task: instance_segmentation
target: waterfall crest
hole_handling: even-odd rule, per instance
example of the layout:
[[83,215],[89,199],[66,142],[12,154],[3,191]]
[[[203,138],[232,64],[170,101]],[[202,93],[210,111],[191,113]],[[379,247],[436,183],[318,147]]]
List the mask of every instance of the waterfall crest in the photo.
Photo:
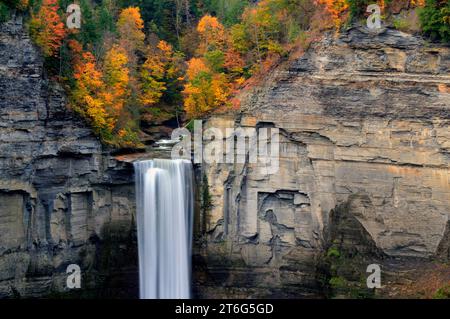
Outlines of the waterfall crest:
[[139,255],[140,299],[181,299],[190,298],[191,278],[191,260],[193,217],[193,174],[191,161],[182,160],[169,160],[156,159],[154,160],[135,162],[136,184],[137,221]]

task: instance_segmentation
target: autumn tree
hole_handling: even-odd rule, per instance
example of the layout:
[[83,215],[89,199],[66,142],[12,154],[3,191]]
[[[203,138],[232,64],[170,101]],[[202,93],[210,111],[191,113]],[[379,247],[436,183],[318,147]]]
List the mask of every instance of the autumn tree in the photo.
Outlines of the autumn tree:
[[70,41],[69,46],[73,53],[74,61],[74,75],[75,84],[70,99],[72,108],[79,113],[89,121],[96,132],[103,137],[108,136],[112,136],[112,131],[114,127],[114,122],[110,121],[105,108],[105,104],[102,95],[106,88],[103,79],[103,74],[98,68],[94,56],[89,52],[84,52],[80,44],[76,41]]
[[145,63],[142,65],[140,74],[141,80],[140,98],[141,102],[144,106],[151,106],[159,102],[164,93],[171,89],[171,94],[176,94],[174,91],[178,90],[182,77],[182,57],[174,51],[171,45],[164,41],[159,41],[155,47],[149,47]]
[[308,30],[310,25],[309,22],[313,14],[315,9],[311,0],[262,0],[257,3],[246,8],[243,13],[241,22],[231,27],[230,32],[230,40],[234,52],[240,53],[240,55],[245,57],[245,61],[247,65],[253,65],[253,73],[265,69],[265,65],[270,65],[275,62],[290,49],[290,45],[298,39],[302,31]]
[[128,86],[129,81],[128,70],[126,66],[128,60],[125,51],[118,46],[114,46],[106,53],[102,68],[99,67],[93,55],[89,52],[84,50],[79,42],[71,40],[69,46],[72,52],[74,67],[74,74],[75,84],[71,96],[71,104],[74,109],[88,120],[96,131],[102,138],[106,142],[111,143],[115,142],[116,137],[123,128],[125,124],[121,120],[123,115],[123,111],[130,93]]
[[[344,22],[348,16],[347,14],[350,6],[348,0],[317,0],[317,3],[324,6],[327,12],[331,17],[336,28],[339,29]],[[356,10],[360,10],[359,6],[351,6]]]
[[223,67],[230,72],[230,74],[235,76],[237,77],[241,77],[244,72],[244,67],[245,69],[246,64],[243,58],[239,52],[232,47],[230,47],[225,53]]
[[185,110],[190,118],[201,116],[213,110],[215,110],[227,105],[231,92],[231,87],[224,73],[215,73],[210,70],[204,60],[200,58],[193,58],[188,63],[187,75],[189,80],[183,92],[185,96],[184,104]]
[[261,44],[269,39],[275,40],[280,30],[280,24],[276,14],[271,5],[275,1],[271,0],[263,0],[256,5],[257,6],[247,8],[244,12],[242,17],[246,27],[251,35],[255,43],[259,42]]
[[30,23],[30,32],[32,37],[36,43],[42,50],[45,56],[49,57],[58,55],[58,52],[61,46],[62,42],[66,34],[63,22],[58,14],[59,7],[58,4],[58,0],[43,0],[42,5],[37,14],[32,16]]
[[198,24],[197,29],[201,39],[200,46],[198,49],[198,54],[204,54],[211,50],[222,50],[224,47],[227,40],[226,37],[226,32],[224,26],[220,23],[218,19],[209,15],[205,15],[205,16],[201,18]]
[[410,6],[413,7],[421,7],[425,6],[426,0],[410,0]]
[[199,74],[204,73],[209,73],[210,71],[205,62],[204,59],[200,58],[193,58],[187,63],[188,65],[188,69],[187,67],[186,75],[189,80],[192,80],[196,78]]
[[117,29],[119,36],[119,40],[120,46],[126,50],[128,54],[128,58],[131,60],[136,50],[142,50],[144,47],[144,43],[145,35],[143,31],[144,23],[141,17],[140,10],[138,7],[129,7],[121,11],[117,23]]
[[107,114],[113,123],[117,123],[127,102],[130,95],[129,80],[130,82],[129,71],[127,67],[128,59],[126,51],[122,47],[115,45],[106,53],[103,65],[103,80],[107,89],[101,94],[104,101]]

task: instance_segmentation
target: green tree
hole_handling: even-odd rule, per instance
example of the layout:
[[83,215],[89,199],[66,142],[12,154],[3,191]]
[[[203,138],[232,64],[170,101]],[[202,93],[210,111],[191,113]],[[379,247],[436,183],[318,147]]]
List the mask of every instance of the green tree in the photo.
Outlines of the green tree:
[[216,16],[223,22],[225,26],[229,27],[239,22],[243,11],[249,5],[251,1],[247,0],[203,0],[202,4],[206,10],[205,14],[208,13],[212,14]]
[[424,8],[420,10],[419,15],[422,26],[423,32],[434,40],[440,40],[444,42],[450,42],[450,2],[446,0],[426,0]]
[[206,60],[208,63],[209,68],[214,72],[218,73],[223,71],[225,61],[225,57],[224,53],[220,50],[211,50],[213,51],[208,51],[204,56]]

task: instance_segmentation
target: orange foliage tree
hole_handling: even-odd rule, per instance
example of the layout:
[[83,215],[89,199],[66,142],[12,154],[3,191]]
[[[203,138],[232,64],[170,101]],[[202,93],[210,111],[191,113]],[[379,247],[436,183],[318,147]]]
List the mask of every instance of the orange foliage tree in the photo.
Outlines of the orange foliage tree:
[[348,17],[347,13],[348,15],[349,4],[347,0],[316,0],[319,5],[324,5],[326,9],[326,10],[333,20],[333,22],[336,28],[339,28]]
[[[90,52],[84,51],[80,43],[74,40],[68,40],[68,46],[71,50],[72,62],[74,69],[74,83],[71,96],[71,103],[74,109],[87,118],[104,142],[121,146],[134,146],[140,144],[137,137],[138,125],[137,116],[139,104],[140,86],[137,74],[137,50],[143,50],[145,35],[142,30],[144,26],[139,8],[130,7],[121,11],[117,22],[118,40],[104,43],[106,53],[99,64]],[[158,73],[154,65],[147,65],[153,73]],[[161,50],[170,50],[161,45]]]
[[37,14],[32,16],[30,23],[30,32],[32,37],[36,43],[42,50],[45,56],[49,57],[58,55],[58,52],[66,33],[63,22],[58,14],[59,7],[58,4],[58,0],[43,0],[42,5]]
[[108,121],[105,104],[101,96],[105,89],[105,84],[102,79],[103,75],[101,71],[97,67],[94,56],[89,52],[83,52],[81,46],[77,41],[71,41],[69,46],[74,54],[74,73],[75,85],[71,95],[71,106],[89,121],[97,133],[103,136],[106,135],[110,136],[115,123]]
[[242,72],[244,63],[240,56],[240,53],[232,48],[228,31],[220,22],[217,18],[207,14],[201,18],[197,26],[197,30],[200,42],[197,50],[197,56],[191,59],[188,63],[188,67],[186,73],[186,83],[183,91],[184,99],[184,108],[187,113],[188,117],[196,117],[228,105],[233,87],[231,83],[234,77]]
[[225,54],[224,62],[224,66],[228,71],[237,76],[239,76],[244,72],[245,62],[241,55],[238,51],[231,47],[230,47]]
[[410,0],[410,4],[412,7],[419,6],[417,7],[421,7],[425,6],[425,0]]
[[201,18],[198,24],[197,29],[201,39],[200,45],[198,49],[198,54],[203,54],[210,50],[219,49],[223,49],[226,42],[226,32],[224,26],[220,23],[218,19],[209,15],[205,15],[205,16]]
[[125,134],[123,119],[127,117],[123,115],[123,111],[130,94],[129,83],[129,72],[126,66],[128,59],[125,50],[116,45],[114,46],[106,53],[103,64],[103,68],[99,68],[93,55],[89,52],[83,51],[82,47],[76,40],[70,40],[68,45],[72,52],[74,67],[74,76],[75,84],[71,96],[71,104],[74,109],[89,121],[95,130],[102,138],[106,142],[110,143],[114,141],[116,136],[123,138]]

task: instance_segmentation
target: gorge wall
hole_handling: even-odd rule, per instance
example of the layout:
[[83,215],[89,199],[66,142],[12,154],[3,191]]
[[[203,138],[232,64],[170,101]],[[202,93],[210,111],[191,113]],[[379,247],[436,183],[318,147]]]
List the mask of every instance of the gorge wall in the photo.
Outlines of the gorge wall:
[[[31,42],[21,16],[0,25],[0,269],[0,297],[27,297],[52,295],[57,296],[61,292],[88,296],[103,297],[116,296],[137,297],[137,254],[134,218],[134,177],[132,165],[116,161],[101,144],[85,123],[67,109],[64,92],[46,78],[41,55]],[[71,264],[78,264],[82,272],[82,291],[68,292],[66,285],[66,267]]]
[[[338,36],[328,35],[315,44],[301,57],[278,68],[259,87],[244,95],[241,112],[211,117],[204,127],[275,127],[280,129],[280,169],[275,175],[265,175],[262,164],[203,164],[197,167],[198,197],[194,254],[194,296],[199,297],[327,297],[331,288],[334,296],[359,296],[372,293],[360,289],[365,283],[367,264],[382,264],[382,293],[393,297],[409,295],[402,289],[422,275],[426,278],[431,271],[450,283],[449,259],[450,255],[450,48],[427,43],[421,38],[390,30],[372,34],[355,27]],[[0,298],[49,296],[118,297],[138,297],[137,250],[135,227],[134,173],[132,165],[115,159],[93,134],[86,124],[67,109],[64,92],[46,77],[42,58],[31,42],[20,16],[0,26],[0,260]],[[69,291],[66,287],[66,267],[78,263],[83,273],[82,291]]]
[[[309,297],[324,294],[330,285],[338,289],[360,283],[365,286],[367,264],[382,264],[384,283],[391,282],[384,293],[394,296],[399,293],[392,290],[398,284],[419,277],[418,268],[427,269],[428,261],[439,259],[449,261],[450,177],[450,47],[428,44],[421,38],[390,29],[371,34],[366,28],[353,28],[338,36],[329,35],[311,46],[306,54],[278,69],[259,87],[244,96],[241,113],[212,117],[205,126],[222,128],[225,137],[225,128],[273,126],[280,129],[280,169],[275,175],[265,174],[261,163],[227,164],[203,164],[200,178],[206,181],[208,207],[203,210],[200,227],[204,234],[199,237],[195,258],[195,288],[199,296]],[[450,283],[450,273],[446,265],[444,282]]]

